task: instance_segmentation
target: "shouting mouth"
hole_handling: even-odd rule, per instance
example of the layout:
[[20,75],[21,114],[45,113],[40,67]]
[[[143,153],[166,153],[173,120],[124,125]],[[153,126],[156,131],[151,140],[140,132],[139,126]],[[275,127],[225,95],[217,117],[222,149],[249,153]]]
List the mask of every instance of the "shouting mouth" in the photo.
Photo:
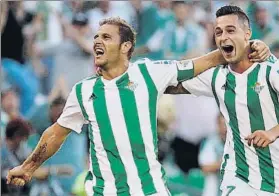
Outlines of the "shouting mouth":
[[230,56],[228,55],[232,55],[232,53],[234,50],[234,46],[232,45],[225,45],[221,46],[222,50],[225,54],[225,55]]
[[102,57],[100,56],[104,55],[104,50],[103,49],[99,47],[96,47],[94,48],[95,50],[96,57]]

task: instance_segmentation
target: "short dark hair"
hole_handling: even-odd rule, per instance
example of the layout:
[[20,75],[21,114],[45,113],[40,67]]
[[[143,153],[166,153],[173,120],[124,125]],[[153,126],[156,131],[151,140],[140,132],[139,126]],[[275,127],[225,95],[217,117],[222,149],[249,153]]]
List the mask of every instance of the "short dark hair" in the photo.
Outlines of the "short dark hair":
[[14,119],[9,122],[8,123],[6,127],[6,138],[11,139],[12,139],[16,136],[24,137],[28,137],[32,131],[32,127],[31,127],[30,123],[27,122],[19,118],[15,119]]
[[240,21],[241,19],[245,25],[246,21],[248,26],[250,29],[250,21],[247,15],[240,7],[232,5],[228,5],[224,6],[220,8],[216,11],[216,18],[227,15],[237,15]]
[[135,47],[136,39],[136,33],[134,29],[124,20],[118,17],[112,17],[105,19],[101,21],[100,21],[99,25],[101,26],[106,24],[115,25],[119,27],[120,40],[120,44],[124,43],[125,42],[130,41],[132,44],[132,46],[128,53],[128,59],[130,60]]
[[66,103],[66,99],[61,96],[58,96],[60,97],[56,97],[51,103],[50,106],[51,108],[57,106],[61,105],[65,105]]

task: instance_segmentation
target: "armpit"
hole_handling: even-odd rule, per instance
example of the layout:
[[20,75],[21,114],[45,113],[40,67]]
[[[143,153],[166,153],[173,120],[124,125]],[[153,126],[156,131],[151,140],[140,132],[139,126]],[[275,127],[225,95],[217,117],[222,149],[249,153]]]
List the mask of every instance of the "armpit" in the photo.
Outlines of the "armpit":
[[180,83],[176,86],[171,86],[167,87],[167,88],[164,93],[165,94],[190,94],[190,92],[185,89],[181,83]]

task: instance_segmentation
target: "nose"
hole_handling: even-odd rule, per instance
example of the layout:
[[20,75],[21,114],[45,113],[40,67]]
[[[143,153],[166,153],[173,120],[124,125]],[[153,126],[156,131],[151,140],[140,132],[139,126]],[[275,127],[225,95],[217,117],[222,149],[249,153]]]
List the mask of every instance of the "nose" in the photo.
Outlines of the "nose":
[[226,32],[223,32],[221,36],[220,35],[220,39],[221,43],[222,41],[226,41],[228,38],[228,36]]
[[100,37],[99,36],[95,38],[94,41],[94,46],[96,44],[100,44],[102,41]]

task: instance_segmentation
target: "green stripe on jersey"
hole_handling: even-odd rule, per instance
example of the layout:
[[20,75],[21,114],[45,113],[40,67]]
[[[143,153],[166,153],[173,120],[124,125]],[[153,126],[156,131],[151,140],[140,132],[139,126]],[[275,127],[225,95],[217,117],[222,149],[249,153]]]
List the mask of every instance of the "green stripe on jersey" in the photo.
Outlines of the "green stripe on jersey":
[[100,78],[98,78],[93,88],[93,91],[97,98],[93,101],[93,105],[97,122],[100,130],[101,139],[109,161],[111,169],[115,179],[115,184],[117,191],[117,195],[128,196],[130,188],[127,182],[127,175],[116,144],[111,125],[108,113],[104,88],[104,84]]
[[156,154],[158,153],[157,142],[158,142],[157,135],[157,117],[156,113],[157,109],[157,100],[158,92],[154,83],[149,73],[145,64],[140,64],[139,67],[141,73],[144,79],[148,90],[149,98],[149,109],[150,119],[152,131],[153,141],[153,146],[154,144]]
[[119,94],[126,125],[129,138],[133,156],[142,185],[143,191],[145,195],[156,193],[156,189],[155,188],[154,183],[150,174],[150,169],[148,161],[146,154],[145,147],[142,134],[141,129],[135,96],[134,92],[126,87],[129,83],[129,79],[124,82],[116,82],[119,89]]
[[243,142],[241,141],[239,128],[238,123],[238,121],[236,111],[236,97],[235,92],[236,82],[235,77],[232,73],[228,73],[227,75],[227,79],[225,89],[224,101],[228,112],[230,121],[229,124],[232,130],[233,139],[234,143],[235,158],[237,170],[236,168],[236,175],[240,178],[246,182],[248,182],[249,170],[249,168],[246,159],[245,151]]
[[215,68],[213,74],[211,84],[213,94],[215,98],[217,104],[220,109],[220,105],[218,97],[216,93],[216,80],[218,73],[220,69],[220,67],[216,67],[218,68]]
[[191,62],[186,60],[184,62],[182,61],[178,62],[178,64],[184,64],[180,67],[182,67],[181,71],[179,68],[179,65],[177,65],[177,72],[178,72],[177,76],[177,80],[180,82],[190,79],[194,77],[194,66],[190,69],[183,69],[183,67],[186,67],[190,64],[187,64]]
[[81,109],[83,115],[86,120],[88,120],[88,115],[85,110],[82,99],[82,83],[83,82],[79,83],[76,85],[76,93],[77,99]]
[[[95,146],[93,141],[93,137],[91,123],[89,126],[88,135],[89,133],[90,147],[90,155],[92,166],[93,171],[94,175],[96,178],[96,186],[93,187],[93,191],[96,193],[102,194],[103,190],[104,182],[104,180],[101,174],[99,165],[98,160],[96,156]],[[88,115],[84,107],[82,99],[82,83],[80,83],[76,85],[76,93],[78,101],[79,104],[83,115],[86,120],[88,120]],[[90,175],[87,176],[91,178],[87,178],[86,180],[92,180],[93,178],[92,173],[90,177]]]
[[269,66],[267,66],[266,73],[266,79],[268,86],[269,91],[274,105],[276,117],[277,119],[277,123],[279,123],[279,105],[278,96],[276,92],[273,88],[270,82],[270,77],[271,67]]
[[[158,159],[158,145],[157,126],[157,105],[158,99],[157,101],[158,96],[158,92],[156,86],[151,77],[147,69],[146,64],[140,64],[139,67],[141,73],[145,81],[149,96],[149,114],[151,125],[153,140],[154,150],[156,154],[156,158]],[[161,166],[162,177],[165,178],[165,170]]]
[[[263,117],[260,100],[259,95],[260,97],[259,91],[257,94],[256,90],[258,82],[258,74],[260,69],[260,65],[258,64],[256,68],[248,75],[247,92],[247,104],[249,112],[250,124],[251,128],[251,132],[255,132],[257,130],[265,130],[264,120]],[[269,147],[268,146],[264,148],[255,148],[256,151],[259,158],[259,162],[261,177],[262,175],[261,190],[262,190],[270,192],[274,192],[275,187],[274,176],[274,169],[273,164],[271,158]]]

